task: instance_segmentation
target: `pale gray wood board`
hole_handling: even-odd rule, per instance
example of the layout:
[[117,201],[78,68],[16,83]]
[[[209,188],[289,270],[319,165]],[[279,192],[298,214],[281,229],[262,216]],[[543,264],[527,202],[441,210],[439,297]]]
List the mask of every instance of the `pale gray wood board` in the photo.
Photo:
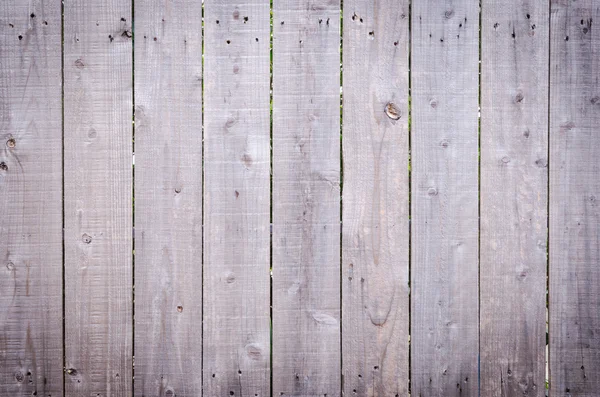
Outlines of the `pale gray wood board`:
[[270,228],[269,224],[270,192],[270,119],[269,68],[270,12],[268,0],[234,1],[206,0],[205,5],[205,149],[204,171],[205,185],[204,208],[205,223],[204,240],[204,393],[208,396],[270,396]]
[[600,389],[600,179],[600,36],[598,32],[600,20],[600,3],[591,0],[581,1],[551,1],[550,124],[550,231],[549,319],[550,396],[595,396]]
[[409,12],[408,1],[387,1],[376,3],[369,0],[344,1],[343,84],[343,162],[344,166],[342,263],[343,353],[344,394],[350,396],[408,396],[409,370],[409,290],[408,269],[409,251],[408,86]]
[[478,215],[478,83],[479,1],[467,0],[448,3],[427,0],[412,3],[412,125],[411,154],[412,158],[411,279],[411,376],[412,394],[418,396],[476,396],[478,391]]
[[341,392],[340,279],[340,3],[336,0],[300,1],[282,0],[273,3],[273,237],[273,394],[300,396],[338,396]]
[[11,0],[0,4],[0,306],[0,396],[59,396],[63,394],[62,307],[62,135],[61,72],[61,2],[56,0],[34,1],[26,2]]
[[548,115],[549,9],[547,0],[495,0],[482,5],[481,145],[481,194],[480,277],[481,394],[488,396],[545,396],[546,300],[548,169]]
[[201,374],[202,362],[202,95],[202,31],[197,24],[202,18],[202,3],[192,0],[181,1],[176,4],[157,0],[135,0],[135,7],[135,222],[135,396],[200,396],[202,392]]
[[132,387],[132,171],[132,40],[127,32],[131,32],[131,2],[73,0],[64,3],[64,173],[65,265],[65,387],[67,395],[100,396],[104,397],[131,396]]

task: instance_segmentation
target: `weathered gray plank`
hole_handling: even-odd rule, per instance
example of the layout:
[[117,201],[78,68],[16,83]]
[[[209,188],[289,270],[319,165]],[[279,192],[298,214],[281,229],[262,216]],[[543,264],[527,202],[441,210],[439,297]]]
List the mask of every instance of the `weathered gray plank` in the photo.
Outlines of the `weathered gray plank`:
[[417,396],[477,396],[478,352],[478,119],[478,33],[479,17],[477,0],[464,0],[446,4],[433,0],[412,3],[412,166],[411,297],[411,343],[412,393]]
[[481,184],[480,289],[481,394],[487,396],[545,396],[546,294],[546,259],[548,176],[548,68],[549,25],[547,0],[496,0],[482,4],[481,153]]
[[0,4],[0,252],[2,276],[0,280],[0,396],[60,396],[63,388],[62,361],[62,142],[61,89],[61,3],[57,0],[39,0],[27,2],[8,0]]
[[270,200],[269,193],[270,176],[269,61],[270,12],[268,0],[233,1],[207,0],[205,4],[205,175],[204,294],[204,391],[207,396],[268,396],[270,392],[270,284],[269,261],[270,248],[269,213]]
[[73,0],[64,3],[64,125],[65,292],[66,391],[68,395],[103,396],[131,396],[132,381],[132,83],[131,6],[131,2]]
[[600,206],[600,136],[600,38],[597,25],[600,21],[600,3],[590,0],[580,1],[551,1],[550,150],[550,281],[549,300],[550,374],[550,396],[596,396],[600,387]]
[[409,308],[408,255],[409,250],[408,115],[408,1],[387,1],[375,3],[370,0],[352,0],[344,2],[343,142],[344,169],[342,263],[343,351],[344,395],[377,396],[408,395]]
[[202,340],[202,139],[202,31],[197,26],[202,17],[202,3],[194,0],[184,0],[173,4],[159,0],[136,0],[135,5],[135,146],[136,157],[135,180],[135,396],[201,396]]
[[340,82],[340,6],[339,1],[280,0],[274,2],[273,75],[273,394],[301,396],[337,396],[341,393],[340,308],[340,112],[339,108]]

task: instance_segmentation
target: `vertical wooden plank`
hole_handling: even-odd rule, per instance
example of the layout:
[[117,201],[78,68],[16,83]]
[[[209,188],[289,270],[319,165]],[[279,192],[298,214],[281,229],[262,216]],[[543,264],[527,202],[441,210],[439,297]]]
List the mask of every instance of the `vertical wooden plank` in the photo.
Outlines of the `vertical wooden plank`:
[[270,208],[270,110],[269,77],[270,9],[268,0],[206,0],[205,5],[205,163],[204,313],[204,361],[203,377],[204,391],[207,396],[270,396],[270,272],[269,268],[270,240],[269,212]]
[[598,134],[600,123],[600,38],[597,25],[600,21],[600,4],[595,1],[551,1],[550,151],[550,300],[549,304],[550,316],[550,396],[595,396],[600,388],[600,235],[600,161],[600,140]]
[[62,395],[63,384],[62,361],[62,140],[61,67],[61,2],[56,0],[40,0],[25,2],[10,0],[0,4],[0,174],[0,267],[2,274],[0,278],[0,394],[4,396]]
[[547,0],[496,0],[482,4],[481,153],[481,195],[480,280],[481,394],[488,396],[545,396],[546,296],[546,259],[548,176],[548,83],[549,8]]
[[340,286],[340,102],[340,1],[281,0],[274,2],[273,73],[273,394],[301,396],[337,396],[341,393]]
[[345,395],[378,396],[408,395],[409,308],[408,255],[409,250],[408,163],[408,27],[409,16],[408,1],[385,1],[377,4],[369,0],[351,0],[344,3],[343,148],[344,167],[342,261],[343,309],[343,366]]
[[135,178],[135,396],[201,396],[202,340],[202,56],[202,31],[199,27],[202,16],[202,3],[194,0],[181,0],[173,3],[160,0],[135,0],[135,146],[136,157]]
[[73,0],[64,3],[64,112],[65,254],[65,299],[66,391],[68,395],[103,396],[130,396],[132,381],[132,73],[131,2]]
[[443,3],[433,0],[412,3],[412,222],[411,241],[412,269],[411,356],[412,393],[417,396],[477,396],[478,354],[478,106],[478,45],[479,9],[477,0],[465,0]]

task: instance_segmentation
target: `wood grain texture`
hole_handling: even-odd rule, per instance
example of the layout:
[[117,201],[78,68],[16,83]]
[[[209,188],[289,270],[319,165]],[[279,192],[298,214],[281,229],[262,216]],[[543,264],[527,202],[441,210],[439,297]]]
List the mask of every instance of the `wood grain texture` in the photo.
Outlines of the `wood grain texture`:
[[269,209],[270,203],[270,131],[269,58],[270,12],[268,0],[235,1],[206,0],[205,5],[205,205],[204,264],[204,393],[208,396],[270,396],[270,278],[269,265],[270,243]]
[[202,17],[202,4],[194,0],[167,2],[159,0],[136,0],[135,5],[135,146],[136,157],[135,180],[135,396],[200,396],[202,392],[201,374],[202,364],[202,64],[202,31],[195,25]]
[[65,289],[65,340],[66,394],[105,397],[130,396],[132,391],[132,102],[132,41],[128,34],[131,30],[131,2],[73,0],[64,4],[64,149]]
[[0,4],[0,274],[0,396],[61,396],[63,391],[62,356],[62,113],[61,94],[61,2],[56,0],[40,0],[25,2],[10,0]]
[[551,1],[550,152],[550,287],[549,293],[550,327],[550,396],[596,396],[600,387],[600,239],[600,162],[600,141],[599,137],[600,115],[600,37],[597,25],[600,21],[600,5],[597,1]]
[[411,338],[412,394],[419,396],[477,396],[478,354],[478,147],[478,47],[479,5],[477,0],[452,1],[444,4],[433,0],[412,3],[412,157],[411,306]]
[[341,394],[340,285],[340,15],[340,1],[281,0],[274,2],[273,73],[273,395],[302,396],[337,396]]
[[548,177],[548,71],[549,20],[547,0],[495,0],[482,5],[481,150],[481,184],[480,289],[481,394],[487,396],[545,396],[546,298],[546,264]]
[[408,268],[409,251],[408,114],[408,78],[409,18],[408,1],[387,1],[375,3],[370,0],[352,0],[344,2],[343,149],[344,169],[342,262],[343,352],[344,394],[350,396],[383,396],[408,395],[409,337],[409,291]]

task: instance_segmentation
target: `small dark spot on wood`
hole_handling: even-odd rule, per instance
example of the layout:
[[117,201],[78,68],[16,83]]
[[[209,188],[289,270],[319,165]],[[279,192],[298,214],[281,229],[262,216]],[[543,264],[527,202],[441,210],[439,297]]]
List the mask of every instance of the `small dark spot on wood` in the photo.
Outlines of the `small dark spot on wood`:
[[432,36],[431,32],[429,35],[430,39]]
[[255,41],[258,42],[260,40],[257,38],[255,38]]
[[499,27],[499,23],[496,22],[496,24],[495,22],[493,26],[495,30],[496,29]]
[[459,28],[463,28],[461,27],[463,26],[461,22],[459,25]]
[[516,38],[516,34],[514,29],[514,27],[511,35],[513,39]]
[[246,15],[243,19],[244,19],[244,23],[248,22],[249,19]]
[[583,28],[583,33],[586,34],[588,33],[588,28],[586,27]]
[[376,371],[379,370],[379,366],[374,366],[374,370]]
[[19,40],[22,40],[23,38],[22,34],[21,36],[20,34],[18,37]]
[[593,96],[595,97],[591,98],[590,102],[595,105],[596,104],[600,102],[600,97],[598,96]]
[[515,96],[515,101],[516,103],[520,103],[524,100],[524,96],[522,92],[519,91]]
[[228,394],[233,395],[235,394],[234,391],[229,391],[231,392]]
[[109,37],[110,42],[113,42],[114,39],[112,35],[107,36]]
[[319,19],[319,24],[322,24],[322,19]]
[[446,19],[450,19],[454,14],[454,11],[452,10],[449,10],[445,11],[444,15]]
[[156,42],[157,41],[157,37],[155,37],[152,39]]
[[510,377],[512,374],[512,370],[510,368],[507,370],[507,373]]
[[532,30],[535,30],[536,26],[535,24],[532,24],[531,27]]
[[240,370],[238,370],[238,374],[241,375],[242,373],[242,371]]
[[361,16],[360,21],[362,23],[363,23],[363,19]]
[[216,376],[216,374],[213,373],[212,376],[214,379]]
[[283,25],[284,25],[285,22],[283,21],[282,20],[280,24]]
[[358,378],[362,378],[362,375],[360,374],[358,374]]
[[177,307],[177,312],[182,313],[183,309],[183,306],[179,305]]
[[370,31],[369,34],[370,36],[374,36],[374,31]]
[[234,192],[235,193],[235,197],[238,198],[239,197],[239,193],[236,189]]
[[31,13],[30,16],[30,18],[34,18],[37,16],[33,13]]
[[177,194],[181,193],[182,189],[180,187],[176,187],[174,190],[176,194]]
[[581,18],[580,24],[583,25],[584,24],[584,20],[582,19]]
[[565,41],[569,41],[569,36],[566,36],[565,39]]
[[9,138],[6,143],[7,147],[11,149],[15,148],[16,144],[16,142],[14,138]]
[[546,160],[542,159],[539,159],[535,161],[535,165],[540,168],[546,168],[547,166],[548,165]]
[[14,270],[14,266],[15,267],[13,262],[9,261],[6,265],[7,269],[10,271]]
[[47,21],[43,21],[43,24],[47,26],[48,24],[48,22]]
[[528,14],[526,15],[527,19],[530,19],[531,15],[530,17],[530,14]]
[[9,22],[9,27],[12,28],[14,28],[14,24],[10,23]]
[[123,30],[122,36],[126,38],[131,38],[132,36],[132,32],[129,30],[125,30],[124,32]]
[[444,42],[444,39],[442,38],[440,38],[440,42]]
[[396,41],[393,43],[395,47],[396,46],[398,45],[398,41]]
[[529,130],[525,130],[523,133],[523,135],[525,138],[529,138],[530,135],[530,131]]
[[326,24],[329,25],[330,21],[330,18],[327,18]]
[[4,162],[0,162],[0,170],[5,171],[9,170],[8,169],[8,167],[6,163]]
[[219,24],[220,23],[219,20],[216,20],[216,24]]
[[225,42],[229,45],[231,42],[232,41],[228,40]]
[[566,388],[565,391],[565,392],[569,393],[570,392],[570,388]]
[[86,244],[90,244],[92,241],[92,237],[86,233],[82,235],[82,241]]
[[443,139],[440,143],[440,146],[444,147],[442,148],[447,148],[449,145],[449,141],[447,139]]
[[406,14],[404,13],[403,12],[400,16],[401,19],[405,19],[406,18]]
[[121,17],[121,21],[124,22],[127,20],[123,17]]

